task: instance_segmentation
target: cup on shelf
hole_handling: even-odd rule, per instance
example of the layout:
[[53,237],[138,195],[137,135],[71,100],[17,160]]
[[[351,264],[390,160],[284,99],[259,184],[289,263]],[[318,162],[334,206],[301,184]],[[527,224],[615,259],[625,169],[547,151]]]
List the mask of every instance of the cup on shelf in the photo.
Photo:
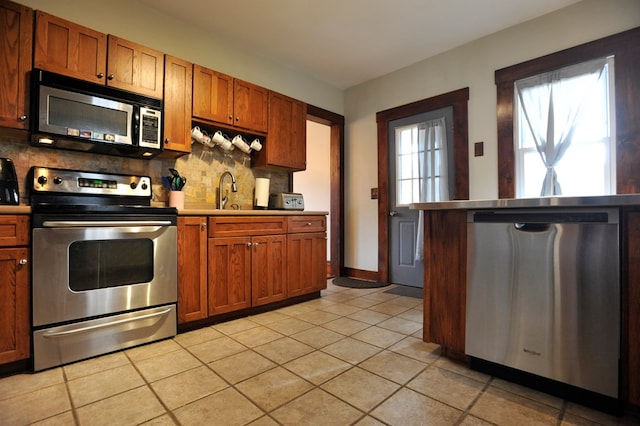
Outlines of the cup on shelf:
[[250,148],[255,151],[259,151],[262,149],[262,145],[259,139],[257,138],[253,140],[255,141],[251,141]]
[[203,143],[204,134],[198,126],[196,126],[192,128],[191,133],[191,138],[200,143]]
[[219,130],[214,133],[212,140],[215,144],[219,145],[222,149],[226,151],[230,151],[233,150],[233,145],[231,141],[224,135],[223,136],[222,132]]
[[233,145],[245,153],[249,154],[251,149],[249,146],[245,141],[242,135],[238,135],[234,137],[232,141]]

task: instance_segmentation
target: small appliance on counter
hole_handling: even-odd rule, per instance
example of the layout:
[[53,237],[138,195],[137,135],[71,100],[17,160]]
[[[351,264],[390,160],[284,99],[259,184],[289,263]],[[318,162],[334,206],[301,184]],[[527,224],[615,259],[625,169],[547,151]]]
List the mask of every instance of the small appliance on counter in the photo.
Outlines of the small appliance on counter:
[[18,182],[14,165],[11,159],[7,158],[0,158],[0,205],[19,205],[19,197]]
[[274,210],[304,210],[304,201],[303,197],[301,193],[285,192],[279,192],[281,193],[270,194],[269,199],[269,203],[268,208]]

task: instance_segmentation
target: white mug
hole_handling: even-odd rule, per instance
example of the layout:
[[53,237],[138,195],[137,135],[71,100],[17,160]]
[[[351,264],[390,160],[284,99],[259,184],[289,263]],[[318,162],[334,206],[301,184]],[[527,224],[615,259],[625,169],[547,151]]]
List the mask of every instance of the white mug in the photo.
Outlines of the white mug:
[[203,143],[203,139],[204,135],[198,126],[195,126],[191,131],[191,136],[194,140],[198,142]]
[[259,139],[256,138],[251,144],[250,147],[252,149],[255,151],[259,151],[262,149],[262,145]]
[[232,143],[239,149],[245,153],[249,153],[251,149],[242,136],[243,135],[238,135],[233,138]]

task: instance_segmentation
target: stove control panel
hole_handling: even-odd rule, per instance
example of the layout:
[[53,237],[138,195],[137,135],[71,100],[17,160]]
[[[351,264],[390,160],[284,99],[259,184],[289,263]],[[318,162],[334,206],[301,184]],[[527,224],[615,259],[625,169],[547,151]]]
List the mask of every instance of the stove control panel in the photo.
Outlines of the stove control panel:
[[61,193],[71,195],[123,196],[128,196],[150,198],[152,195],[151,178],[147,176],[141,176],[93,172],[40,167],[32,167],[30,171],[31,191],[38,193]]

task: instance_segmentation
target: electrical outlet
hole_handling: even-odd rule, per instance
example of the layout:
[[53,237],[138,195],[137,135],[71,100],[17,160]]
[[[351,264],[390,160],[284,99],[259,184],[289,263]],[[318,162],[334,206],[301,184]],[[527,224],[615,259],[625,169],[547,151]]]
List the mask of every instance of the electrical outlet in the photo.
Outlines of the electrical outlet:
[[374,200],[379,198],[379,193],[378,188],[371,188],[371,199]]

